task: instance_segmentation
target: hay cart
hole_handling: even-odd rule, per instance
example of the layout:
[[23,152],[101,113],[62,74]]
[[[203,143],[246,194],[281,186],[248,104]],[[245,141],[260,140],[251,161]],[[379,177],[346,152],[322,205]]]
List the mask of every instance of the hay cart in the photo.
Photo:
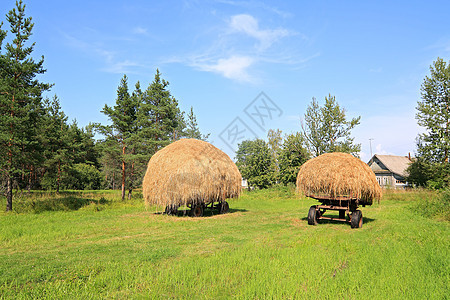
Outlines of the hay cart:
[[[200,202],[190,203],[192,204],[187,204],[187,206],[190,210],[190,215],[193,217],[202,217],[204,213],[204,210],[208,208],[213,210],[217,210],[219,214],[224,214],[228,212],[229,210],[229,205],[227,201],[218,201],[217,203],[214,201],[205,202],[203,201],[198,201]],[[165,213],[168,215],[178,215],[178,211],[179,205],[167,205],[165,209]]]
[[[363,201],[351,195],[349,196],[339,196],[331,198],[326,196],[316,195],[306,195],[309,197],[318,200],[322,205],[314,205],[310,207],[308,214],[308,225],[317,225],[320,219],[327,220],[332,220],[346,222],[350,223],[351,228],[361,228],[363,224],[363,219],[362,212],[358,208],[359,204],[363,206],[372,204],[371,202]],[[323,216],[327,210],[339,211],[339,217],[329,217]]]

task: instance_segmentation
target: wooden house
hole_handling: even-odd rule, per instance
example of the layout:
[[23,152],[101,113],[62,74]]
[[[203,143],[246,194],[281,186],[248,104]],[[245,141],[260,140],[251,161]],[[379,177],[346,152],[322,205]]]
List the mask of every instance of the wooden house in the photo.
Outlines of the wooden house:
[[383,155],[375,154],[368,163],[369,167],[374,171],[377,180],[381,187],[390,188],[403,188],[407,186],[406,177],[406,170],[411,162],[412,163],[410,156],[405,156]]

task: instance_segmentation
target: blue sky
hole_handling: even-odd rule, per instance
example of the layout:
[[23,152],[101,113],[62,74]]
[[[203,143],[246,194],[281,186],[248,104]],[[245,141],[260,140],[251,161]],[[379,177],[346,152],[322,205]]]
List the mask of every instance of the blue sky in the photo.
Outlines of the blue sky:
[[[194,107],[202,132],[211,133],[210,141],[233,157],[236,143],[243,139],[256,137],[265,138],[267,130],[279,128],[285,133],[300,131],[303,115],[313,96],[323,103],[325,96],[334,95],[340,105],[346,109],[349,118],[361,116],[361,124],[352,132],[356,142],[362,145],[361,159],[370,160],[370,138],[373,153],[403,155],[415,152],[415,139],[420,130],[415,119],[415,108],[420,96],[420,86],[432,63],[439,56],[448,62],[450,55],[450,22],[448,16],[450,5],[447,1],[165,1],[74,1],[26,1],[26,14],[33,17],[35,25],[32,41],[36,42],[34,57],[44,55],[47,73],[39,79],[55,84],[48,96],[57,95],[66,114],[83,126],[91,122],[108,122],[101,110],[105,104],[113,105],[120,80],[125,73],[128,77],[131,90],[138,79],[144,88],[152,81],[157,67],[170,83],[170,91],[178,99],[183,110]],[[5,0],[0,3],[1,20],[6,21],[4,16],[14,5],[15,1]]]

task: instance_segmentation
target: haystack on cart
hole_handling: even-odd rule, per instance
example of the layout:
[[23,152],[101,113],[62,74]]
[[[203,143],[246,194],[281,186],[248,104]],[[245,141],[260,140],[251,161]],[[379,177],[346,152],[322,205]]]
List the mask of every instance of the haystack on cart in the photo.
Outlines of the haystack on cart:
[[[311,195],[306,195],[309,197],[318,200],[322,205],[314,205],[310,207],[308,214],[308,225],[317,225],[319,220],[330,220],[341,221],[350,223],[351,228],[361,228],[363,224],[363,216],[361,210],[358,209],[359,205],[365,207],[366,203],[360,201],[360,199],[350,196],[344,196],[336,197],[331,199],[327,196]],[[339,211],[339,217],[328,217],[324,215],[327,210],[335,211]]]
[[[358,208],[361,206],[372,205],[374,199],[380,199],[381,195],[381,189],[377,181],[374,173],[369,166],[357,158],[349,154],[336,152],[323,154],[315,158],[311,159],[302,165],[297,176],[297,189],[308,197],[318,200],[322,204],[311,206],[308,213],[308,225],[317,225],[319,220],[333,220],[346,222],[350,223],[352,228],[361,228],[363,223],[363,218],[362,213]],[[328,217],[324,215],[328,210],[340,212],[338,217]]]
[[203,216],[205,209],[213,209],[221,213],[229,212],[229,205],[227,199],[239,196],[241,188],[241,176],[239,170],[227,154],[207,142],[194,139],[182,139],[163,148],[153,155],[148,164],[146,173],[143,182],[143,194],[146,204],[165,206],[165,213],[169,215],[177,215],[179,206],[189,207],[191,216],[198,217]]

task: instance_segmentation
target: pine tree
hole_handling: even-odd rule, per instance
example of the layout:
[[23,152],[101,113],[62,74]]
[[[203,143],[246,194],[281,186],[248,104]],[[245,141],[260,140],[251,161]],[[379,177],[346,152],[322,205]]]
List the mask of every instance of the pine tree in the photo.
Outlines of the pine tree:
[[196,117],[194,113],[193,107],[191,106],[190,110],[187,116],[187,120],[185,121],[186,125],[185,133],[185,137],[190,138],[192,138],[206,141],[208,138],[210,134],[203,135],[200,131]]
[[144,154],[148,160],[149,157],[161,148],[167,145],[174,140],[174,133],[178,127],[179,120],[178,113],[179,115],[178,101],[173,97],[168,89],[169,82],[161,78],[161,73],[157,69],[154,80],[149,86],[142,96],[142,102],[140,103],[137,115],[138,133],[138,138],[141,144],[145,145]]
[[[36,126],[32,123],[37,121],[40,112],[42,97],[42,93],[50,89],[51,85],[39,82],[35,77],[45,72],[43,66],[44,60],[43,56],[37,63],[31,56],[35,43],[28,47],[26,44],[32,34],[33,24],[30,17],[25,18],[25,6],[21,0],[16,2],[16,8],[12,9],[6,16],[10,26],[10,31],[14,37],[11,43],[6,43],[6,52],[1,54],[0,98],[0,168],[6,180],[6,196],[7,200],[6,211],[12,210],[12,186],[14,177],[20,175],[23,170],[23,166],[27,164],[27,160],[36,145]],[[0,37],[3,41],[6,32],[0,31]]]
[[112,146],[119,146],[121,150],[121,155],[120,159],[122,182],[121,180],[122,194],[122,200],[124,200],[125,196],[128,162],[128,157],[132,149],[131,143],[132,145],[133,136],[136,132],[137,127],[136,123],[137,119],[137,104],[134,97],[130,96],[128,88],[128,79],[126,75],[124,75],[117,90],[116,106],[110,107],[106,104],[101,112],[108,116],[112,124],[98,127],[101,133],[111,139],[117,142],[112,144]]
[[69,126],[67,122],[68,118],[62,110],[56,94],[51,102],[48,98],[44,102],[44,107],[45,113],[42,119],[41,126],[43,130],[42,134],[43,138],[43,152],[45,160],[45,167],[46,179],[51,182],[45,182],[50,187],[56,186],[56,191],[59,192],[61,185],[61,180],[63,173],[70,165],[71,159],[70,146]]

